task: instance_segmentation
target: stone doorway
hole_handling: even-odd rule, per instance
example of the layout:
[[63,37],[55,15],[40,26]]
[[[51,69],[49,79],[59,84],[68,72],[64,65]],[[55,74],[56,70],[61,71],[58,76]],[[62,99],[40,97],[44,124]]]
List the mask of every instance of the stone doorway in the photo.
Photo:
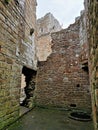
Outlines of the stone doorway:
[[32,108],[34,104],[33,101],[33,97],[36,81],[36,77],[37,71],[30,69],[24,66],[22,70],[21,82],[21,86],[20,99],[20,105],[28,108]]

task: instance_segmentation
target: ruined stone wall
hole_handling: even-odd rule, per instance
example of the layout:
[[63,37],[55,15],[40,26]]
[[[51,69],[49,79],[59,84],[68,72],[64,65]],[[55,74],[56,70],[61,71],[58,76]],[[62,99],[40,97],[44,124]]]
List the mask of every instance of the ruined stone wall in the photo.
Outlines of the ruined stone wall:
[[95,130],[97,130],[98,128],[98,0],[89,0],[88,4],[88,8],[89,14],[88,12],[89,22],[88,38],[89,42],[89,52],[90,50],[89,54],[90,52],[89,58],[90,64],[89,62],[90,68],[90,79],[92,94],[92,101],[93,117],[95,126]]
[[81,69],[80,59],[81,49],[79,36],[80,26],[80,20],[76,18],[76,22],[68,27],[68,28],[52,34],[52,54],[48,57],[47,61],[43,62],[39,62],[39,65],[37,77],[37,83],[36,87],[35,94],[36,99],[35,100],[37,105],[42,106],[56,106],[54,107],[77,108],[86,109],[91,108],[91,103],[89,85],[89,77],[88,73]]
[[51,48],[52,44],[51,46],[51,33],[54,32],[61,30],[61,27],[57,19],[55,18],[54,17],[51,13],[46,14],[44,17],[43,17],[37,20],[37,29],[38,35],[37,50],[37,56],[39,61],[46,61],[48,56],[50,55],[52,51]]
[[[24,9],[23,8],[24,13],[22,17],[20,17],[20,27],[23,29],[18,31],[21,31],[18,33],[22,35],[22,37],[20,37],[19,42],[22,44],[18,44],[17,47],[17,52],[16,52],[18,56],[21,60],[23,63],[24,64],[28,65],[29,68],[32,68],[33,66],[33,69],[36,69],[37,59],[36,54],[35,50],[36,52],[36,30],[37,32],[36,25],[36,0],[30,1],[32,0],[25,0]],[[34,30],[34,31],[31,35],[30,32],[33,28]]]
[[[30,30],[32,27],[36,30],[35,22],[36,18],[35,15],[36,9],[35,11],[36,5],[36,1],[28,0],[27,1],[21,0],[17,1],[15,0],[11,0],[7,3],[6,4],[5,0],[0,0],[0,47],[0,130],[14,121],[19,117],[19,113],[20,93],[21,81],[22,67],[25,66],[35,70],[36,68],[36,64],[37,60],[35,55],[34,46],[34,34],[30,35]],[[31,19],[27,20],[27,14],[29,18],[31,15]],[[26,7],[26,12],[24,12],[24,10]],[[28,3],[28,7],[27,5]],[[34,23],[33,21],[34,19]]]
[[51,45],[52,47],[51,42],[52,38],[51,40],[51,36],[48,32],[48,34],[38,37],[37,48],[37,56],[39,61],[46,61],[48,56],[52,53]]
[[81,10],[80,24],[80,28],[79,35],[81,50],[80,61],[83,66],[85,66],[85,64],[88,64],[88,56],[89,52],[88,49],[88,45],[87,32],[87,22],[88,24],[87,17],[87,12],[88,11],[84,10],[82,12]]
[[37,24],[38,36],[40,36],[51,32],[55,32],[61,30],[61,25],[60,25],[58,20],[50,13],[47,13],[45,16],[37,20]]

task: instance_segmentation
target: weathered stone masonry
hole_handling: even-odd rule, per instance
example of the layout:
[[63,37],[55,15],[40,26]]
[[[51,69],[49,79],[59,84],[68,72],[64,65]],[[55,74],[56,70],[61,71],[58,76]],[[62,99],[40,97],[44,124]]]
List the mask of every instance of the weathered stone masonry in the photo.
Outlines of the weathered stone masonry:
[[52,41],[51,37],[51,33],[54,32],[56,32],[61,30],[61,27],[58,21],[51,13],[47,13],[45,16],[37,20],[37,29],[38,35],[37,50],[37,56],[39,61],[46,61],[48,56],[50,55],[52,51],[51,48],[51,39]]
[[90,78],[92,97],[92,101],[93,117],[95,125],[95,129],[98,130],[98,0],[91,0],[89,1],[88,2],[88,10],[89,14],[88,12],[89,22],[88,36],[89,46],[89,52],[90,54],[89,53],[90,69]]
[[[36,65],[37,61],[35,52],[36,34],[36,0],[22,0],[18,1],[14,0],[10,0],[7,4],[4,0],[0,0],[0,48],[0,129],[1,129],[10,124],[14,121],[19,117],[20,90],[21,84],[21,78],[22,70],[23,66],[24,66],[31,69],[36,70]],[[35,32],[30,33],[31,28],[35,30]]]
[[[50,44],[51,38],[49,34],[49,43],[46,50],[50,49],[52,44],[52,53],[47,60],[47,56],[51,53],[51,49],[48,54],[45,50],[45,56],[39,54],[43,58],[38,61],[48,60],[43,62],[39,62],[39,67],[37,77],[37,83],[35,93],[35,101],[36,105],[43,106],[54,106],[56,107],[90,109],[91,107],[90,91],[92,96],[92,103],[93,117],[95,126],[95,130],[98,130],[98,0],[85,0],[85,6],[86,10],[81,13],[81,17],[77,19],[75,23],[71,25],[66,29],[52,34],[52,43]],[[0,129],[2,129],[13,122],[19,117],[20,105],[20,96],[21,76],[23,73],[26,77],[26,86],[27,92],[26,102],[27,106],[32,108],[33,104],[33,96],[35,87],[36,77],[36,66],[37,62],[36,51],[36,0],[9,0],[9,2],[4,2],[8,0],[0,0]],[[42,33],[50,34],[51,28],[53,31],[56,27],[52,26],[46,30],[41,29]],[[89,58],[89,75],[88,74],[88,56]],[[89,84],[89,76],[91,77],[90,78],[91,90]],[[48,38],[44,36],[42,42]],[[42,52],[45,47],[43,45]]]
[[79,33],[80,31],[80,23],[81,19],[79,18],[77,18],[75,23],[71,25],[66,29],[52,34],[52,54],[48,57],[47,61],[43,62],[39,62],[39,67],[37,77],[37,81],[35,93],[36,99],[36,104],[39,106],[43,106],[47,107],[52,106],[58,107],[73,108],[89,109],[91,108],[91,104],[89,84],[89,77],[88,72],[82,69],[82,66],[80,62],[80,55],[82,50],[81,50]]

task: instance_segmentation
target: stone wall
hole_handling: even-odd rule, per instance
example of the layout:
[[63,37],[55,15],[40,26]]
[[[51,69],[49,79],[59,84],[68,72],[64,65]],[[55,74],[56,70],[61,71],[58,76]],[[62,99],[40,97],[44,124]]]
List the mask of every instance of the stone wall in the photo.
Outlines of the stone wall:
[[35,100],[37,105],[40,106],[44,106],[48,107],[51,106],[58,107],[73,108],[90,109],[91,107],[91,102],[89,84],[89,77],[88,72],[82,69],[80,61],[81,47],[79,34],[80,30],[80,25],[81,19],[79,18],[77,18],[75,23],[71,25],[66,29],[62,30],[58,32],[52,33],[52,54],[48,57],[47,61],[43,62],[39,62],[39,64],[37,76],[37,82],[36,86],[35,95],[36,99]]
[[89,14],[88,13],[89,21],[89,28],[88,32],[89,48],[90,51],[88,52],[90,53],[89,58],[90,64],[89,62],[90,66],[90,79],[92,94],[92,101],[93,117],[95,126],[95,130],[97,130],[98,128],[98,0],[89,0],[88,4],[88,8]]
[[42,36],[43,35],[51,32],[55,32],[61,30],[61,25],[60,25],[58,20],[50,13],[47,13],[45,16],[37,20],[37,24],[38,36]]
[[[10,0],[8,3],[4,0],[0,0],[0,11],[1,9],[0,18],[0,130],[14,121],[19,117],[19,112],[20,94],[21,80],[22,70],[23,66],[36,70],[37,67],[36,66],[37,61],[35,51],[35,39],[34,37],[35,33],[30,34],[30,29],[34,28],[35,31],[36,29],[36,24],[35,26],[36,18],[36,14],[35,16],[36,8],[36,1],[28,0],[24,1],[24,0],[15,1],[17,0]],[[28,18],[32,17],[31,18],[31,19]],[[26,10],[25,12],[23,11]]]
[[80,24],[80,29],[79,34],[80,44],[82,51],[81,49],[80,61],[83,66],[85,66],[85,64],[88,64],[88,53],[89,55],[88,45],[87,32],[87,22],[88,24],[87,17],[87,12],[88,11],[85,10],[81,11]]
[[46,61],[48,56],[50,55],[52,51],[51,48],[52,44],[51,46],[51,33],[54,32],[61,30],[61,27],[57,19],[50,13],[47,14],[43,17],[37,20],[37,29],[38,35],[37,50],[37,56],[39,61]]
[[48,33],[48,34],[38,37],[37,48],[37,56],[39,61],[46,61],[48,56],[52,53],[51,45],[52,47],[51,42],[52,38],[51,40],[51,34]]

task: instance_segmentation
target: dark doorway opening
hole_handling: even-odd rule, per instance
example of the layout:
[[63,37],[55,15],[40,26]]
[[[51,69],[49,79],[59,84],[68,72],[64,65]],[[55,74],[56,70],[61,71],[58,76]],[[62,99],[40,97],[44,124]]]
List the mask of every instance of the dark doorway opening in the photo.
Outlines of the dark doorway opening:
[[33,102],[33,98],[34,92],[36,81],[36,77],[37,71],[30,69],[24,66],[22,70],[22,74],[21,87],[21,94],[23,91],[24,95],[24,97],[21,101],[20,99],[20,105],[23,106],[27,107],[28,108],[32,108]]

